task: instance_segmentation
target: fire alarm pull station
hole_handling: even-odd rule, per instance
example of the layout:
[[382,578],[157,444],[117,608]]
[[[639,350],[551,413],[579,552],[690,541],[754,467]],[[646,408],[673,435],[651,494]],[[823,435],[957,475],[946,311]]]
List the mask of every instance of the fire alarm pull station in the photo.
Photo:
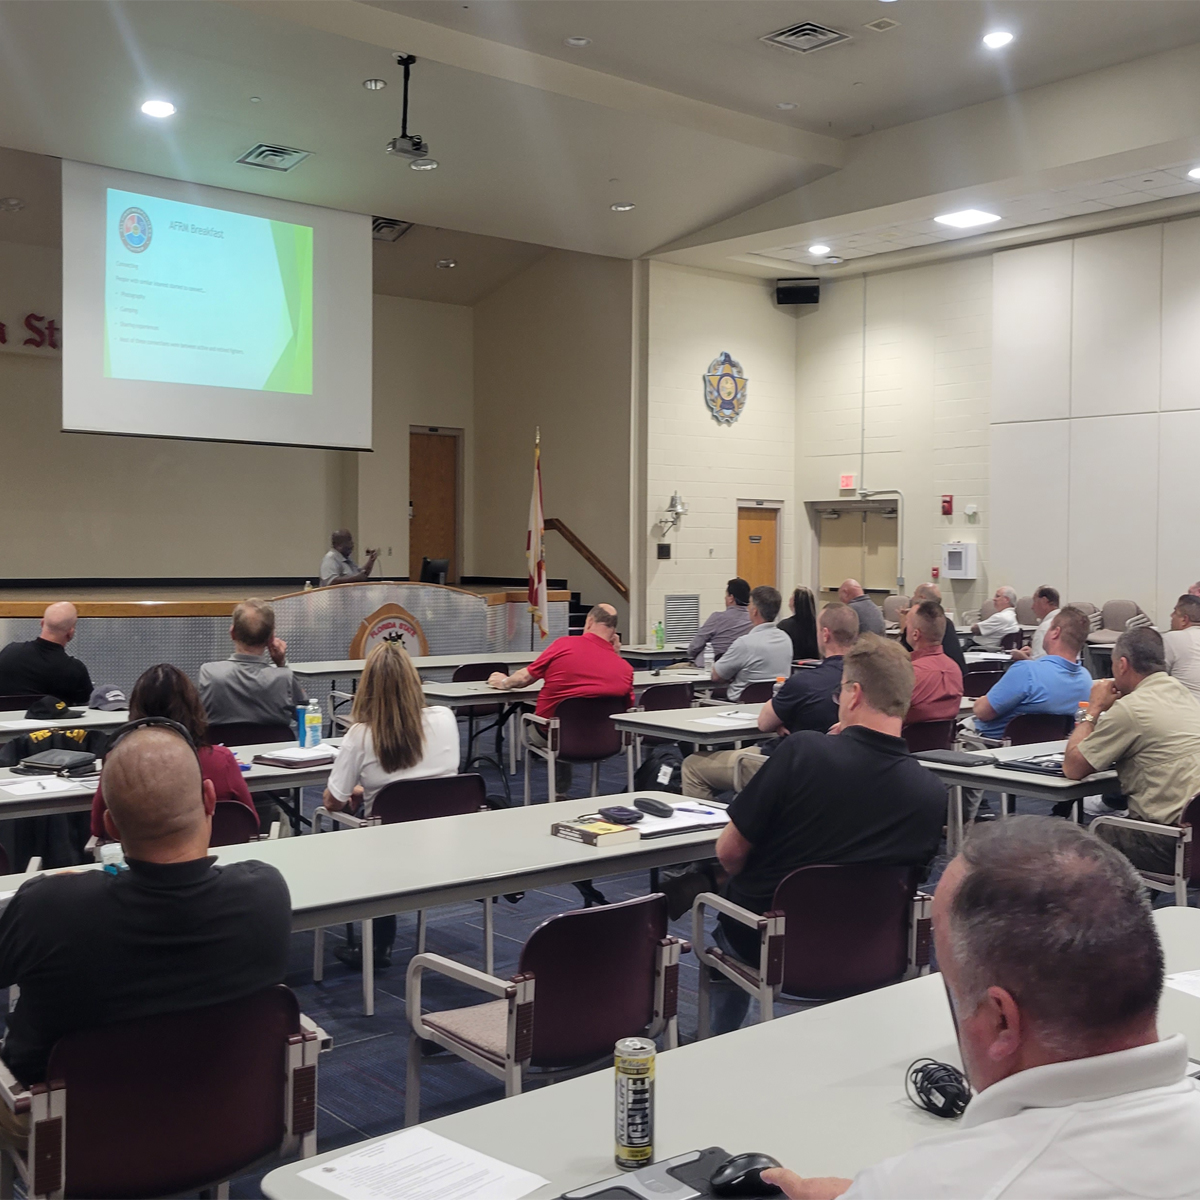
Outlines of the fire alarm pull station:
[[953,496],[948,494],[943,494],[941,498],[941,509],[942,515],[953,516]]

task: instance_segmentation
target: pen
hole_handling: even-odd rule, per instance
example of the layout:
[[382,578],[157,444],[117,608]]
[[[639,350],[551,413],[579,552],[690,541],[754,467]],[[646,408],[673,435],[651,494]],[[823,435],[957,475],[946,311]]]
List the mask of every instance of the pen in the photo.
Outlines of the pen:
[[675,808],[677,812],[684,812],[695,813],[703,815],[718,815],[716,810],[695,806],[676,804]]

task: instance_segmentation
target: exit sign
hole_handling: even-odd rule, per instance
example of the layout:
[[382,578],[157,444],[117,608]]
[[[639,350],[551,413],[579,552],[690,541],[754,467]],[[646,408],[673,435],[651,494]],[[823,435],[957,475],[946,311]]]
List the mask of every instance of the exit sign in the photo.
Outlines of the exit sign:
[[856,474],[852,473],[841,474],[839,478],[839,489],[843,490],[852,489],[855,487]]

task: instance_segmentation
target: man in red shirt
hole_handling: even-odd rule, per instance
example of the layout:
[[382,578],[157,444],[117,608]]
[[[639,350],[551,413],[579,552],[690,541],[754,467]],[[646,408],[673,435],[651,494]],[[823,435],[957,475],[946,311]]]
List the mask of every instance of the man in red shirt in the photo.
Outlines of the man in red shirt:
[[[536,715],[551,718],[562,700],[570,698],[627,695],[631,707],[634,703],[632,666],[620,657],[616,610],[611,605],[601,604],[589,610],[582,637],[559,637],[531,665],[507,676],[496,671],[488,680],[489,685],[500,690],[521,689],[540,679],[545,680],[536,705]],[[556,796],[562,799],[570,786],[572,774],[571,765],[560,761],[557,765]],[[528,731],[529,741],[538,746],[546,745],[539,729],[532,726]]]
[[914,685],[911,703],[905,719],[906,724],[957,718],[963,693],[962,673],[959,667],[943,650],[946,619],[942,606],[935,601],[926,600],[911,608],[906,622],[906,636],[911,649],[911,663],[914,674]]

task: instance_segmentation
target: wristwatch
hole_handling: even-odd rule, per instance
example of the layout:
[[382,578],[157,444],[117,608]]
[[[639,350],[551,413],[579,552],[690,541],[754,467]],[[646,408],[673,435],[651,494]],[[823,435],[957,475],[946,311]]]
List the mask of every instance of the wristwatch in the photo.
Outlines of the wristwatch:
[[1097,719],[1096,714],[1089,712],[1084,714],[1077,719],[1077,724],[1082,723],[1088,723],[1094,726]]

